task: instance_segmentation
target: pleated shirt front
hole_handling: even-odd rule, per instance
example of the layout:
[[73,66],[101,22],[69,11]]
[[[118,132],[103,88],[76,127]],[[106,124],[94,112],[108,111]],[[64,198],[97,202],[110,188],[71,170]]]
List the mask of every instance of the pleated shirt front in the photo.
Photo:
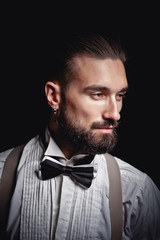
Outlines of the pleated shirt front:
[[[56,157],[61,162],[67,165],[73,165],[76,158],[66,159],[63,154],[50,135],[46,130],[46,138],[49,146],[45,150],[40,136],[36,136],[26,144],[17,170],[17,183],[11,201],[7,229],[8,240],[13,240],[17,239],[26,240],[76,240],[111,239],[111,231],[109,207],[109,190],[107,164],[104,155],[96,155],[91,164],[98,164],[98,169],[97,176],[93,179],[91,187],[86,190],[72,180],[69,176],[64,175],[60,175],[54,178],[44,181],[39,178],[38,174],[40,163],[43,159],[45,155]],[[123,240],[136,239],[136,240],[151,239],[156,240],[160,238],[160,192],[149,176],[135,168],[129,164],[117,158],[115,158],[120,168],[122,186],[123,208]],[[2,173],[5,160],[10,151],[0,153],[0,174]]]

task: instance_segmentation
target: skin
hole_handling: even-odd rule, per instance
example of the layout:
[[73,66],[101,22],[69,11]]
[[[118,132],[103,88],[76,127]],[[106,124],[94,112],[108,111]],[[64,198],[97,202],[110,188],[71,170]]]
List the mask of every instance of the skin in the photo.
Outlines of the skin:
[[[97,140],[101,138],[102,134],[112,134],[113,126],[94,129],[91,129],[91,124],[94,122],[101,122],[103,123],[105,119],[112,119],[116,121],[120,120],[120,113],[122,108],[123,102],[123,98],[127,90],[128,86],[125,69],[123,64],[120,60],[104,59],[91,58],[86,56],[79,56],[74,59],[75,64],[75,68],[76,74],[74,74],[74,78],[69,85],[65,93],[66,99],[67,112],[70,119],[76,121],[88,131],[93,131],[97,139]],[[45,87],[46,97],[48,102],[52,109],[57,108],[59,114],[62,108],[61,88],[57,80],[51,82],[47,82]],[[59,146],[66,157],[68,158],[76,154],[73,149],[68,142],[64,142],[62,137],[60,134],[58,121],[54,122],[51,114],[51,120],[49,125],[50,131],[55,133],[56,138],[55,140]]]

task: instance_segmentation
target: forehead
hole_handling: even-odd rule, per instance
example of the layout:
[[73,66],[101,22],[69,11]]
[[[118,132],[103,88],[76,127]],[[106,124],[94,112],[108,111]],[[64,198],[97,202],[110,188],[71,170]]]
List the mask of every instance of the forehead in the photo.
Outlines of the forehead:
[[81,88],[85,87],[89,87],[91,85],[101,85],[105,87],[106,87],[112,91],[118,91],[123,88],[128,86],[127,81],[125,69],[123,63],[119,60],[113,60],[108,58],[106,59],[100,59],[83,56],[79,57],[74,58],[74,67],[73,65],[74,77],[72,81],[71,80],[71,85],[77,86]]

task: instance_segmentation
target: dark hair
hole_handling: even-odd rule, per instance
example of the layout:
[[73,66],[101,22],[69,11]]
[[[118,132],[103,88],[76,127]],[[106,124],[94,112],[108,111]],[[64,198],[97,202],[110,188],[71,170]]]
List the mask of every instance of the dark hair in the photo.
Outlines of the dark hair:
[[73,63],[73,59],[77,56],[85,55],[85,56],[102,59],[110,58],[114,60],[118,59],[122,61],[124,65],[126,61],[126,55],[121,45],[117,42],[112,39],[102,35],[95,33],[86,32],[81,34],[73,35],[69,37],[62,37],[56,41],[54,40],[54,46],[51,52],[50,50],[51,55],[50,59],[51,59],[49,66],[51,67],[48,70],[48,77],[51,81],[55,79],[60,81],[63,85],[63,86],[67,84],[71,78],[68,79],[67,75],[74,73]]

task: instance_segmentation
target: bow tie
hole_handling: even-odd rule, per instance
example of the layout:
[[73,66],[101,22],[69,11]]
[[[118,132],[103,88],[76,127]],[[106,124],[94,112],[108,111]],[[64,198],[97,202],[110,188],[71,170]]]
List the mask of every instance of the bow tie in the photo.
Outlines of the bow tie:
[[39,177],[43,180],[46,180],[52,178],[53,178],[61,174],[69,175],[70,177],[84,187],[89,188],[91,185],[93,177],[94,178],[95,178],[97,171],[97,164],[93,165],[91,164],[87,164],[72,166],[66,166],[58,161],[50,157],[46,156],[40,165],[41,165],[40,172],[39,172],[41,176]]

